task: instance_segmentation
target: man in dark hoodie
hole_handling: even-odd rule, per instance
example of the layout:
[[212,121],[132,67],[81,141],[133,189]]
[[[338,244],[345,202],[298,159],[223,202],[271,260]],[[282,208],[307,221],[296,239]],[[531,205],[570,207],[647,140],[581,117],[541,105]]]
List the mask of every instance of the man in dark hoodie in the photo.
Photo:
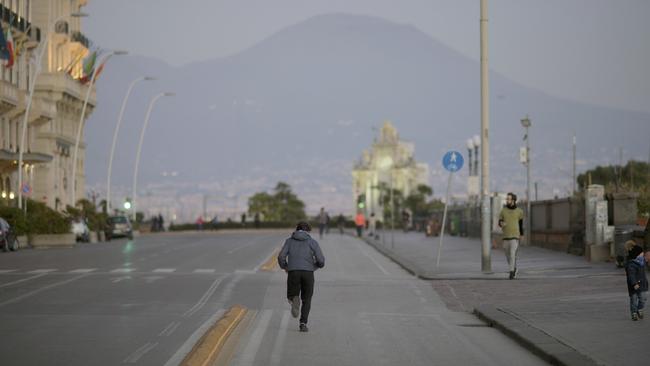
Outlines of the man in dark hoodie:
[[[325,259],[319,246],[318,242],[311,238],[308,233],[311,229],[310,225],[304,221],[297,224],[296,230],[285,242],[277,258],[280,268],[284,269],[288,274],[287,279],[287,296],[288,300],[291,305],[291,314],[296,319],[300,310],[300,322],[299,330],[302,332],[308,332],[307,322],[311,306],[311,300],[314,288],[314,271],[324,267]],[[302,308],[300,309],[300,300],[302,300]]]
[[524,216],[523,211],[516,206],[517,196],[513,193],[508,193],[506,199],[506,206],[501,211],[499,217],[499,225],[502,229],[503,233],[503,239],[504,249],[509,266],[509,279],[514,279],[517,273],[517,268],[516,264],[518,248],[520,240],[523,235],[523,220]]
[[630,305],[631,317],[633,321],[644,318],[644,313],[643,311],[647,297],[648,286],[648,282],[645,270],[645,260],[643,248],[635,244],[629,251],[628,262],[626,266],[626,273],[628,292],[630,299]]

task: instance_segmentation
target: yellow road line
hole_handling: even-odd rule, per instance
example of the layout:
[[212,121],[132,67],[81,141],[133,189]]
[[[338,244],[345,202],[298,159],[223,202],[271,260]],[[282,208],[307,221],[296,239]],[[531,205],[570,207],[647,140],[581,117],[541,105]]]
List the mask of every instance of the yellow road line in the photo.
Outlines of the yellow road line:
[[183,366],[207,366],[213,362],[222,348],[229,335],[230,335],[248,311],[244,306],[239,305],[235,305],[228,310],[223,317],[212,326],[201,338],[192,350],[185,358],[181,364]]
[[270,272],[275,271],[279,269],[279,266],[277,262],[277,256],[280,250],[280,248],[276,248],[274,251],[264,264],[260,268],[261,271],[268,271]]

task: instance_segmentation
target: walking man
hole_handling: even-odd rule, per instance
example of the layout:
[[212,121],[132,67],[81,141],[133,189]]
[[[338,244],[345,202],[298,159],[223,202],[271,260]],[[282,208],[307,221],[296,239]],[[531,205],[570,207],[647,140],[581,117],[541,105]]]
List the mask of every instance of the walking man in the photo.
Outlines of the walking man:
[[[299,222],[296,227],[296,231],[292,233],[291,237],[286,240],[277,258],[280,267],[287,272],[287,298],[291,306],[291,313],[294,318],[297,318],[300,312],[300,321],[299,330],[302,332],[308,332],[307,322],[311,306],[311,300],[314,289],[314,271],[324,267],[325,260],[318,243],[307,233],[311,231],[310,225],[305,222]],[[302,308],[300,308],[300,300],[302,300]]]
[[502,229],[503,233],[503,239],[504,249],[509,266],[509,279],[515,279],[517,272],[517,264],[516,266],[518,248],[520,241],[524,234],[523,227],[523,221],[524,215],[522,210],[516,205],[517,197],[514,193],[508,193],[506,199],[506,206],[501,211],[499,217],[499,225]]
[[324,231],[328,230],[327,229],[329,218],[328,214],[325,210],[324,207],[321,207],[320,212],[318,217],[319,225],[319,239],[322,239]]

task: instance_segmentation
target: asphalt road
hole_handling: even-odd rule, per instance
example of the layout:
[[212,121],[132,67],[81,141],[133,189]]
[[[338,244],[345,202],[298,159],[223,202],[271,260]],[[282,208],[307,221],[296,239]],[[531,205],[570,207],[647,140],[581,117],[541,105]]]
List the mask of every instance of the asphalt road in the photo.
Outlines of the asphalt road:
[[282,232],[154,235],[137,238],[133,241],[118,240],[107,243],[78,245],[75,249],[25,250],[14,253],[0,253],[0,365],[175,365],[182,359],[205,329],[236,303],[249,308],[249,316],[230,341],[231,353],[225,361],[232,365],[427,365],[470,364],[493,365],[539,365],[544,363],[495,330],[487,327],[470,314],[449,311],[429,282],[416,279],[361,241],[336,234],[327,236],[320,242],[327,260],[325,269],[317,271],[309,333],[299,333],[297,320],[291,318],[285,296],[285,273],[280,271],[266,272],[259,269],[282,243],[287,234]]

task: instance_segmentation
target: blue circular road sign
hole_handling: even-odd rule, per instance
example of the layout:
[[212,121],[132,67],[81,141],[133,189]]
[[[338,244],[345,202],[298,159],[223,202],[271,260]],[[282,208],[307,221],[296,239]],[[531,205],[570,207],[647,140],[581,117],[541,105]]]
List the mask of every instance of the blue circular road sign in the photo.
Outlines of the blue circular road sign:
[[453,173],[459,171],[463,166],[464,162],[464,158],[459,152],[455,151],[448,151],[444,156],[442,160],[443,165],[445,169]]

